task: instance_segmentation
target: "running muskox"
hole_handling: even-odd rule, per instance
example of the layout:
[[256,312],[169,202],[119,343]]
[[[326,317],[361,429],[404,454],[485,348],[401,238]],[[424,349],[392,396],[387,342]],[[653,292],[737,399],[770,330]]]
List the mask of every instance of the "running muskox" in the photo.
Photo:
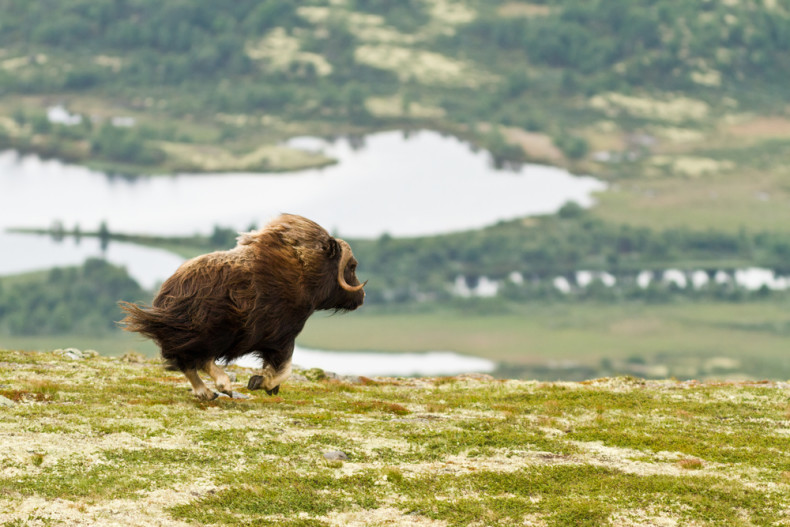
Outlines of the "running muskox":
[[158,344],[167,369],[182,371],[191,384],[194,393],[200,400],[210,400],[219,396],[205,385],[198,374],[199,369],[210,375],[219,391],[232,396],[231,381],[225,372],[215,361],[226,362],[254,352],[263,362],[263,370],[249,379],[248,389],[264,388],[269,395],[278,394],[280,384],[289,377],[295,340],[310,315],[317,310],[351,311],[363,304],[365,293],[356,275],[357,262],[347,242],[333,237],[317,223],[300,216],[283,214],[260,230],[241,234],[234,249],[202,255],[187,261],[163,283],[150,308],[121,301],[121,307],[127,314],[121,323],[127,331],[137,332],[150,338]]

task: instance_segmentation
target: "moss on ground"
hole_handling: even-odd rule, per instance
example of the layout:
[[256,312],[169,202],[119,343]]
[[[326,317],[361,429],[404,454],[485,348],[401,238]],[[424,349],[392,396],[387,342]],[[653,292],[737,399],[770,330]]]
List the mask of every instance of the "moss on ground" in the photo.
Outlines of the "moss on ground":
[[[787,383],[705,383],[612,378],[579,383],[547,383],[493,380],[485,376],[407,379],[291,380],[275,398],[242,389],[252,372],[238,368],[236,388],[250,399],[194,400],[184,379],[164,371],[158,361],[132,362],[103,357],[74,360],[51,353],[0,351],[0,415],[0,526],[45,525],[559,525],[778,525],[790,522],[790,408]],[[327,460],[322,454],[339,449],[348,460]]]

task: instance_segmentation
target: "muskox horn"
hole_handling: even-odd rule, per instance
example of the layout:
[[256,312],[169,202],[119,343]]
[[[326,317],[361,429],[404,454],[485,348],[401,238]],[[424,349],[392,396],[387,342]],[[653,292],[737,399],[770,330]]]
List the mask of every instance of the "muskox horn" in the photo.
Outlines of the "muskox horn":
[[367,282],[356,286],[352,286],[347,283],[344,276],[345,269],[352,256],[351,250],[347,243],[343,242],[340,242],[341,250],[341,255],[338,268],[338,282],[341,288],[350,292],[355,292],[361,290]]

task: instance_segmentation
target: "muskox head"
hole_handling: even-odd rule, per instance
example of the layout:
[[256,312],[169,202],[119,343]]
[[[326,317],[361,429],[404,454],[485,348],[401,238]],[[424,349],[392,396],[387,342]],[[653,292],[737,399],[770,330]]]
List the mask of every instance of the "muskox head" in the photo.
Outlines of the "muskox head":
[[335,269],[335,261],[337,266],[335,274],[336,282],[332,287],[333,291],[327,297],[326,307],[319,307],[319,309],[353,310],[362,305],[365,296],[364,285],[360,283],[356,275],[357,262],[348,243],[343,240],[329,237],[327,251],[329,266],[329,273],[332,274]]
[[[316,309],[353,310],[362,305],[365,295],[364,284],[360,283],[356,275],[357,262],[348,243],[341,239],[332,237],[328,232],[316,223],[304,217],[284,213],[261,230],[242,234],[239,239],[239,246],[257,246],[263,251],[270,253],[272,246],[270,236],[276,236],[282,246],[292,252],[301,271],[297,279],[304,292],[309,298]],[[255,258],[261,262],[266,261],[267,257]],[[271,273],[273,269],[266,269],[265,272]]]

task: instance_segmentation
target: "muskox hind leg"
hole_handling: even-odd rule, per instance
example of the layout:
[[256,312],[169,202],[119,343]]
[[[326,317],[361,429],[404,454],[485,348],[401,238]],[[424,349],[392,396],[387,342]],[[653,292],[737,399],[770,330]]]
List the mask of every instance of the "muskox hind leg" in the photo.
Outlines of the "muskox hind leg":
[[263,368],[260,375],[255,375],[251,377],[248,383],[248,389],[255,390],[263,388],[269,395],[277,395],[279,392],[279,385],[283,382],[290,376],[292,370],[291,365],[291,359],[289,359],[277,368],[268,363]]
[[184,370],[184,373],[192,386],[193,392],[198,399],[207,401],[212,400],[218,397],[218,394],[214,392],[207,387],[199,376],[195,368],[189,368]]
[[201,369],[211,377],[217,390],[232,397],[232,390],[230,378],[222,368],[217,365],[213,359],[206,362],[205,364]]

